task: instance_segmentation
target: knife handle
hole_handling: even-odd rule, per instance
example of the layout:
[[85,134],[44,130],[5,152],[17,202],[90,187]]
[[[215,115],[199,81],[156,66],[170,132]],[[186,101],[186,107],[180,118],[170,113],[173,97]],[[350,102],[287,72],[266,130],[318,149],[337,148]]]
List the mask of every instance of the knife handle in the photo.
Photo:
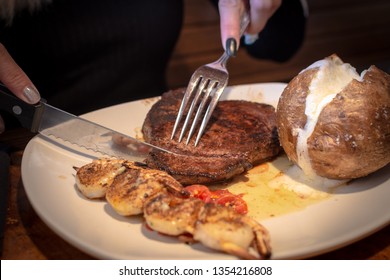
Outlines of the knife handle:
[[34,133],[38,132],[40,122],[42,114],[43,114],[44,106],[42,105],[42,101],[36,104],[29,104],[16,97],[6,86],[0,83],[0,110],[4,110],[12,115],[17,118],[21,125],[29,130]]

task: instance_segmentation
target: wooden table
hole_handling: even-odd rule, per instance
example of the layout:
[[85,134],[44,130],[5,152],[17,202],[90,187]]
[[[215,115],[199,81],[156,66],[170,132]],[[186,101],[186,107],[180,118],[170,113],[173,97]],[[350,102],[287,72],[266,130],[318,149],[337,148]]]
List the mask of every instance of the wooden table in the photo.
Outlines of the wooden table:
[[[23,129],[16,129],[6,132],[0,135],[0,143],[8,145],[11,162],[9,170],[9,178],[8,203],[1,258],[9,260],[25,260],[32,259],[36,260],[47,259],[65,260],[72,259],[94,259],[92,257],[69,244],[51,230],[38,216],[32,207],[26,195],[21,178],[21,161],[24,147],[33,135]],[[332,252],[317,256],[312,259],[328,259],[332,260],[347,259],[377,260],[390,259],[390,224],[379,231],[365,238],[350,245]],[[369,207],[369,205],[362,205],[362,207]]]

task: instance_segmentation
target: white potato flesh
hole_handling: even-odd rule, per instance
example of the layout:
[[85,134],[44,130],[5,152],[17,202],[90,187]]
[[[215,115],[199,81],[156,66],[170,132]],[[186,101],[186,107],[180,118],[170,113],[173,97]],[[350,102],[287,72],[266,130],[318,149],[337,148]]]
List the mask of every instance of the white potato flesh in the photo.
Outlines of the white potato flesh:
[[318,118],[323,108],[354,79],[361,81],[362,77],[356,72],[356,69],[349,64],[345,63],[339,58],[334,56],[315,62],[303,71],[314,68],[319,68],[315,77],[313,78],[309,87],[309,92],[306,99],[305,115],[307,116],[307,121],[303,129],[298,129],[297,132],[298,136],[296,149],[297,149],[298,164],[304,172],[306,176],[313,179],[317,176],[311,165],[308,150],[307,140],[311,135],[317,123]]

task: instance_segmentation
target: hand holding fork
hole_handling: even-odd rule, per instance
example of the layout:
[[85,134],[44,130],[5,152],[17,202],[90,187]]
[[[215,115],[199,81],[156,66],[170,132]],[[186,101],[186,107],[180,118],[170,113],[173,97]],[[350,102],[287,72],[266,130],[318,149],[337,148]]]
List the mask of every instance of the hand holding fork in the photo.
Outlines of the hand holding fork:
[[[199,67],[193,74],[188,85],[179,110],[175,123],[171,137],[173,139],[189,104],[191,104],[187,112],[179,137],[179,142],[181,142],[187,130],[190,120],[192,123],[185,143],[188,144],[206,107],[207,106],[206,112],[204,114],[195,142],[195,147],[198,143],[203,133],[219,99],[228,83],[229,74],[226,68],[226,63],[230,57],[228,53],[232,52],[228,50],[216,61]],[[241,15],[240,24],[240,36],[243,35],[250,21],[249,15],[246,11]],[[193,114],[196,109],[196,113],[193,118]]]

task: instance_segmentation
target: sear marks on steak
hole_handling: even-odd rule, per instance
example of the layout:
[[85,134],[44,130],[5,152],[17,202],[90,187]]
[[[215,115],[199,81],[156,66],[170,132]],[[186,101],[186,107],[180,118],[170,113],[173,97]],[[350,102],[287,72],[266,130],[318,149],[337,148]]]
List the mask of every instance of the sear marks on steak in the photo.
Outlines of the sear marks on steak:
[[275,108],[270,105],[238,100],[220,101],[217,106],[200,141],[196,147],[194,146],[197,130],[187,146],[185,137],[179,144],[178,137],[181,127],[173,140],[170,139],[176,117],[185,89],[181,88],[164,93],[159,101],[152,106],[145,119],[142,129],[145,141],[173,152],[178,155],[158,152],[151,152],[146,162],[149,167],[165,171],[184,185],[197,184],[209,184],[227,180],[250,169],[254,165],[270,159],[278,155],[281,149],[277,133]]

